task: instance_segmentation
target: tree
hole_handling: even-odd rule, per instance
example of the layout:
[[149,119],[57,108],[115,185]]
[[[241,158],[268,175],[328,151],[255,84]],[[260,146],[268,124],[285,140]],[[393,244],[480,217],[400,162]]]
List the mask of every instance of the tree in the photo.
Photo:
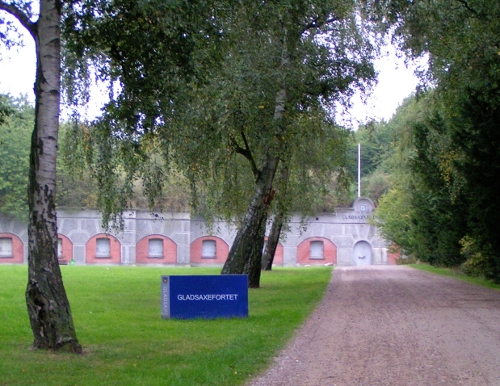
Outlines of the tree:
[[0,10],[13,16],[28,31],[35,41],[37,62],[35,86],[35,123],[31,141],[28,196],[29,216],[28,236],[29,240],[28,262],[29,270],[26,294],[27,307],[34,338],[34,347],[57,350],[63,349],[79,353],[82,349],[77,339],[69,304],[65,291],[57,258],[57,223],[55,207],[56,203],[56,164],[60,101],[60,39],[61,5],[57,0],[40,0],[38,13],[32,10],[32,4],[25,2],[11,2],[0,1]]
[[0,94],[0,124],[2,124],[9,115],[13,113],[13,111],[10,105],[9,96]]
[[[57,259],[56,182],[56,162],[60,108],[61,26],[64,33],[64,72],[68,100],[76,105],[88,102],[89,70],[94,68],[101,80],[109,82],[111,98],[100,122],[101,132],[109,133],[116,129],[119,137],[132,139],[125,145],[135,149],[137,137],[158,125],[158,100],[169,106],[177,93],[182,79],[194,77],[200,68],[193,54],[198,43],[210,45],[213,40],[206,26],[213,27],[212,5],[207,2],[171,3],[160,1],[93,1],[77,0],[64,2],[45,0],[37,2],[0,0],[0,11],[9,14],[28,30],[36,42],[37,68],[35,87],[35,126],[31,142],[28,203],[30,216],[29,227],[29,279],[26,294],[29,315],[34,336],[34,347],[82,352],[77,339]],[[100,161],[107,169],[114,153],[111,144],[116,137],[109,136],[100,144],[103,157]],[[15,37],[8,39],[15,31],[15,25],[10,21],[3,23],[0,38],[9,47],[15,43]],[[101,178],[100,183],[108,189],[98,199],[105,208],[115,190],[106,178]],[[135,173],[138,157],[131,157],[129,175]],[[133,191],[128,178],[123,190]],[[158,86],[158,79],[164,80],[164,88]],[[40,9],[36,12],[32,10],[37,4]],[[75,82],[67,81],[72,74]]]
[[466,218],[462,215],[467,211],[465,197],[455,188],[461,179],[453,169],[453,162],[457,155],[456,150],[451,144],[451,138],[448,133],[447,123],[442,114],[442,109],[433,92],[412,99],[398,110],[394,118],[387,124],[394,128],[393,139],[396,150],[387,162],[390,167],[392,186],[388,193],[383,196],[377,209],[377,216],[379,228],[386,238],[395,242],[405,254],[435,265],[446,266],[458,266],[465,260],[460,252],[462,239],[467,233]]
[[33,127],[34,113],[34,109],[25,99],[15,99],[10,96],[0,96],[1,100],[6,109],[9,113],[0,124],[0,213],[25,220],[28,218],[26,188],[28,181],[29,157],[29,140]]
[[378,199],[388,190],[390,183],[388,177],[387,159],[391,157],[391,142],[392,128],[387,123],[383,122],[371,122],[370,124],[360,127],[356,132],[349,150],[349,170],[353,179],[357,179],[358,165],[358,145],[360,145],[361,155],[360,159],[361,167],[361,179],[362,195],[371,198],[375,205],[378,205]]
[[[440,155],[438,165],[442,172],[442,179],[446,182],[451,200],[461,204],[462,211],[446,212],[457,223],[461,219],[466,219],[468,246],[472,245],[485,262],[485,274],[496,281],[500,280],[500,262],[495,251],[500,247],[495,225],[500,219],[498,215],[500,206],[497,183],[499,174],[497,149],[499,144],[498,123],[500,104],[498,80],[498,55],[500,43],[500,4],[496,1],[473,1],[456,0],[451,1],[420,1],[408,3],[395,2],[389,17],[396,16],[396,39],[406,51],[416,56],[427,54],[429,61],[427,77],[435,88],[435,98],[438,102],[435,115],[440,121],[431,118],[420,136],[419,150],[428,154],[434,153],[435,135],[447,138],[450,151],[439,146]],[[428,169],[429,177],[433,174],[433,169]]]
[[[177,131],[172,126],[172,120],[186,100],[186,89],[201,83],[207,74],[207,69],[216,64],[219,57],[218,42],[223,31],[218,27],[219,13],[225,14],[225,2],[211,1],[198,1],[180,2],[120,0],[113,2],[104,1],[90,2],[84,7],[72,7],[68,10],[63,26],[67,39],[66,46],[64,81],[68,97],[75,105],[84,104],[88,101],[89,80],[93,77],[106,84],[109,90],[110,101],[104,106],[102,116],[84,125],[73,125],[72,135],[82,141],[74,143],[76,151],[81,144],[85,150],[85,158],[97,185],[97,204],[103,213],[103,226],[121,225],[121,214],[128,206],[133,197],[137,179],[142,179],[149,204],[154,205],[155,199],[168,181],[168,171],[172,157],[169,133]],[[160,149],[157,143],[164,140],[164,146]]]
[[[57,176],[58,191],[57,196],[57,208],[74,209],[99,209],[98,202],[98,185],[95,178],[96,170],[86,162],[87,153],[82,145],[83,138],[90,130],[85,124],[76,122],[61,124],[60,134],[59,158]],[[131,209],[162,211],[189,211],[189,187],[186,179],[181,172],[166,164],[161,156],[160,145],[157,141],[150,141],[143,151],[146,155],[144,163],[140,167],[142,176],[133,182],[132,193],[128,199],[127,206]],[[156,189],[156,183],[157,179],[165,180],[165,184],[161,190],[153,193],[147,189]],[[154,195],[154,201],[150,200]]]
[[389,122],[382,122],[374,125],[375,130],[380,130],[386,133],[380,143],[381,154],[375,154],[376,159],[381,161],[378,167],[373,169],[373,175],[381,169],[389,174],[390,187],[381,197],[376,210],[377,226],[386,240],[394,241],[404,255],[422,258],[418,253],[418,241],[419,237],[416,231],[415,213],[417,209],[414,200],[414,191],[422,185],[417,181],[412,168],[412,162],[415,158],[415,147],[413,137],[413,124],[421,118],[424,103],[418,103],[416,97],[412,96],[404,101]]
[[[144,14],[144,8],[114,7],[99,10],[104,15],[113,15],[114,19],[78,24],[75,50],[79,62],[84,64],[86,57],[97,58],[103,52],[112,60],[99,67],[103,77],[109,80],[119,79],[122,93],[107,105],[103,119],[93,124],[89,136],[92,142],[89,158],[95,167],[105,222],[108,214],[119,213],[127,204],[125,197],[131,193],[131,180],[140,173],[147,154],[144,150],[149,142],[159,140],[164,145],[161,153],[168,166],[172,161],[185,172],[195,190],[208,200],[200,206],[210,211],[210,201],[233,202],[224,213],[241,214],[240,228],[223,272],[239,273],[248,272],[251,286],[258,286],[265,225],[273,195],[273,181],[280,165],[293,151],[312,138],[320,142],[326,126],[332,127],[331,113],[326,106],[335,101],[347,100],[356,86],[362,88],[375,76],[370,61],[373,48],[364,35],[354,5],[348,1],[307,4],[297,0],[280,3],[270,2],[252,2],[238,3],[229,9],[216,3],[206,5],[210,12],[200,13],[197,4],[186,8],[186,20],[197,19],[199,24],[165,24],[160,17],[163,13]],[[155,56],[144,49],[142,33],[149,24],[162,27],[146,31],[148,44],[156,43]],[[193,49],[195,61],[175,44],[171,44],[180,35]],[[159,192],[163,179],[160,174],[148,191]],[[242,209],[241,200],[231,200],[239,191],[251,204]],[[110,31],[119,41],[101,39]],[[134,50],[125,56],[122,51],[124,46],[133,46]],[[220,195],[229,188],[233,195]],[[169,9],[170,4],[157,5]],[[86,19],[79,14],[75,20]],[[181,66],[185,62],[194,66]],[[166,64],[164,58],[173,60]]]
[[[178,153],[192,181],[210,180],[212,187],[230,188],[233,194],[219,195],[225,204],[224,196],[234,197],[238,186],[242,196],[247,197],[247,206],[240,212],[241,218],[239,229],[222,272],[226,274],[249,274],[249,287],[258,287],[259,283],[265,226],[274,198],[283,197],[275,186],[275,177],[282,168],[290,168],[290,177],[293,181],[291,165],[306,164],[313,156],[316,143],[325,139],[334,125],[327,107],[332,102],[347,99],[357,85],[362,88],[375,74],[370,63],[371,47],[358,28],[354,5],[349,2],[314,2],[288,1],[279,3],[245,2],[227,22],[223,65],[211,72],[209,83],[195,90],[186,109],[184,124]],[[296,168],[295,174],[310,172],[306,167]],[[337,136],[342,137],[341,130],[337,130]],[[199,138],[195,143],[188,138]],[[243,185],[236,181],[249,181]],[[307,148],[312,150],[305,156]]]
[[276,251],[279,243],[281,233],[286,220],[287,208],[286,200],[291,196],[287,196],[290,179],[289,166],[285,164],[281,168],[277,184],[278,194],[276,202],[276,209],[272,220],[272,224],[267,241],[265,244],[262,256],[261,268],[267,270],[271,270]]

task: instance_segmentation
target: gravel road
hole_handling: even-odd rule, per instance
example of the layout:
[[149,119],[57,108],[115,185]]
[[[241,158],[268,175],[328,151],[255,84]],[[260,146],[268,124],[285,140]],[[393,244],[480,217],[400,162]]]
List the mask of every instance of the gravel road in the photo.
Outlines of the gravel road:
[[250,382],[247,386],[320,386],[352,386],[461,385],[500,386],[500,292],[471,285],[458,281],[403,266],[372,266],[363,268],[341,267],[335,269],[325,297],[285,349],[275,360],[268,372]]

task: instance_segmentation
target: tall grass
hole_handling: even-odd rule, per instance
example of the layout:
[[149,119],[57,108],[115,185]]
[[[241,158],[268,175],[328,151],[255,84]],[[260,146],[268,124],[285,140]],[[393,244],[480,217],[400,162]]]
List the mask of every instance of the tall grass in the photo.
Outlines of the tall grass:
[[263,272],[262,288],[249,291],[249,317],[244,319],[188,320],[165,320],[161,318],[160,293],[160,275],[197,274],[218,274],[218,269],[196,268],[163,268],[72,266],[62,266],[63,278],[71,306],[78,337],[84,348],[84,355],[36,351],[31,349],[32,337],[24,298],[27,276],[27,266],[0,266],[0,386],[29,385],[240,385],[265,368],[273,356],[314,308],[323,295],[331,275],[331,268],[294,268]]

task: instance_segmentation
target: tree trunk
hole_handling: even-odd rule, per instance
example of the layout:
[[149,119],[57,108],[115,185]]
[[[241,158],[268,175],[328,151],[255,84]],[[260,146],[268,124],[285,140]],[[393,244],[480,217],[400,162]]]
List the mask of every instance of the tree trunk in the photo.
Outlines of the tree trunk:
[[286,206],[285,201],[287,200],[289,176],[289,169],[286,163],[282,165],[278,183],[278,193],[277,212],[273,220],[273,222],[266,247],[262,259],[262,269],[268,270],[272,270],[272,266],[276,251],[279,241],[285,217]]
[[261,265],[262,252],[264,244],[265,232],[267,216],[267,209],[265,215],[261,217],[261,220],[258,226],[259,226],[258,232],[256,236],[255,241],[251,246],[252,248],[248,258],[245,264],[243,272],[248,275],[248,284],[249,288],[259,288],[260,286],[261,268],[260,263]]
[[79,353],[83,350],[77,340],[69,304],[65,291],[57,256],[57,223],[55,206],[56,192],[56,166],[60,100],[60,31],[59,27],[61,13],[60,2],[52,0],[41,0],[39,21],[30,32],[34,36],[36,45],[37,69],[35,85],[35,125],[32,137],[28,195],[30,217],[28,231],[29,241],[28,264],[28,283],[26,291],[27,308],[34,337],[34,348],[71,351]]
[[257,288],[260,286],[261,260],[264,238],[265,226],[267,219],[268,209],[272,199],[272,185],[278,164],[278,159],[272,156],[268,156],[268,159],[257,180],[254,195],[245,215],[243,223],[236,236],[231,248],[227,259],[222,270],[221,274],[237,274],[248,273],[248,283],[250,288]]
[[280,236],[283,225],[284,214],[281,210],[275,217],[269,234],[266,247],[263,254],[262,263],[262,269],[270,271],[272,268],[273,263]]

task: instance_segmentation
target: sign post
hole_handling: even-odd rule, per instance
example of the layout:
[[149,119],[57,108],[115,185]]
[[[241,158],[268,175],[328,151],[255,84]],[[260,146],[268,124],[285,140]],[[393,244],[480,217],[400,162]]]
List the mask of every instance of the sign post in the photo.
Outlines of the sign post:
[[166,319],[190,319],[201,318],[206,319],[242,317],[248,317],[248,275],[183,275],[175,276],[161,276],[162,317]]

